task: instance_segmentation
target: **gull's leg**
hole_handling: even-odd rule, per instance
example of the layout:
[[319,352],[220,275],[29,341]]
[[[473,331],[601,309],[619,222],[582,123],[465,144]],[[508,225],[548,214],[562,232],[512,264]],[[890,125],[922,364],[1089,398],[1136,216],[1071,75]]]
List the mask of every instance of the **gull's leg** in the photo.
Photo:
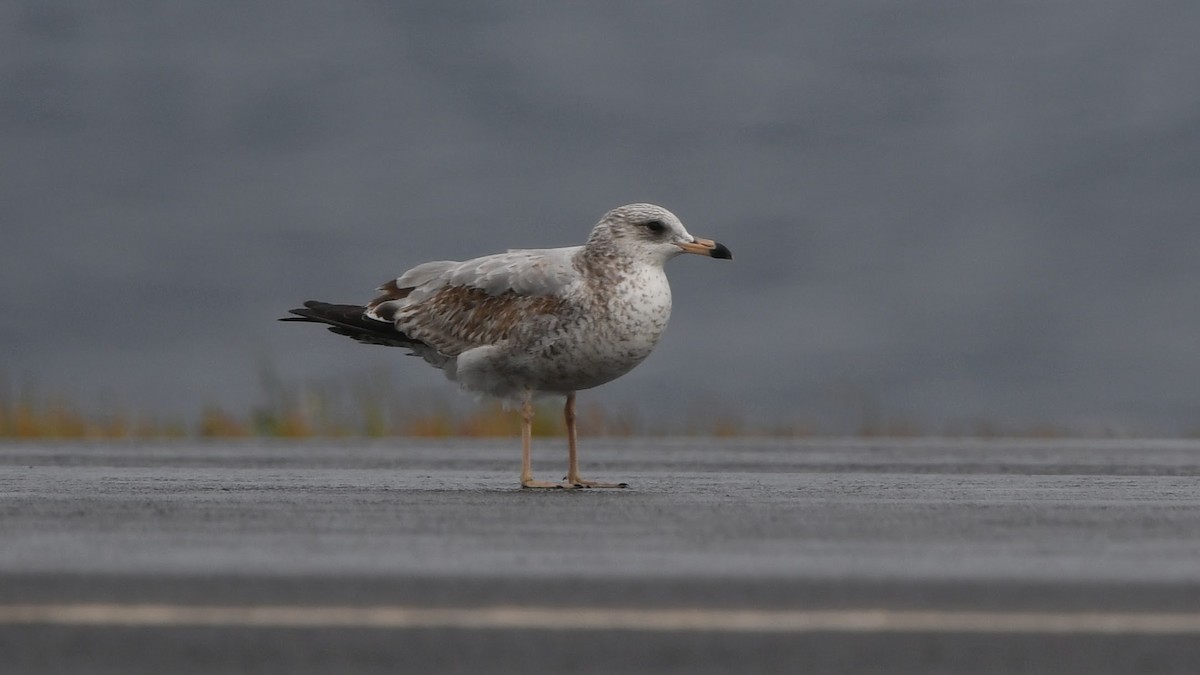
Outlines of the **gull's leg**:
[[589,488],[625,488],[629,486],[625,483],[607,483],[583,479],[579,476],[577,450],[576,414],[575,409],[575,392],[567,394],[564,410],[564,416],[568,440],[569,458],[568,474],[565,480],[568,485]]
[[522,406],[522,463],[521,484],[522,488],[562,488],[567,486],[556,483],[534,480],[532,474],[531,449],[533,409],[532,392],[526,392]]

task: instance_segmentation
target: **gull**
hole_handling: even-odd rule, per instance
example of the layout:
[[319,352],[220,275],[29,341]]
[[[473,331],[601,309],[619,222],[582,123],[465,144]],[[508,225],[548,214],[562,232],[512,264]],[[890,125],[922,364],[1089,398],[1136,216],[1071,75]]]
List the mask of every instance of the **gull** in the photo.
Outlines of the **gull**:
[[[325,324],[331,332],[368,344],[402,347],[437,368],[464,390],[493,396],[520,407],[522,424],[522,467],[520,482],[523,488],[625,488],[627,484],[586,480],[579,475],[575,408],[576,392],[602,385],[624,375],[649,356],[665,330],[671,310],[671,293],[663,264],[684,253],[731,260],[731,251],[723,244],[690,235],[676,215],[659,206],[639,202],[612,209],[599,220],[582,246],[542,249],[517,249],[464,261],[434,261],[418,265],[376,289],[380,294],[364,306],[309,301],[282,320]],[[534,396],[565,395],[564,415],[568,444],[568,470],[564,483],[535,480],[532,473],[531,444]]]

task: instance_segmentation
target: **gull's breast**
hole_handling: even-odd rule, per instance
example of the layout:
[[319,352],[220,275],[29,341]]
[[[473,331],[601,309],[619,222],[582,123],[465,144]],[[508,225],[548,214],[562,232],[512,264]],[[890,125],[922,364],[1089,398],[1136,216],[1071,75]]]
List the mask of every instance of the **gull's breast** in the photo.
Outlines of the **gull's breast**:
[[576,317],[560,326],[560,330],[529,353],[533,357],[529,365],[539,374],[533,388],[542,391],[574,391],[598,386],[624,375],[650,355],[666,328],[671,308],[671,295],[665,276],[660,273],[626,277],[614,286],[600,289],[589,297]]

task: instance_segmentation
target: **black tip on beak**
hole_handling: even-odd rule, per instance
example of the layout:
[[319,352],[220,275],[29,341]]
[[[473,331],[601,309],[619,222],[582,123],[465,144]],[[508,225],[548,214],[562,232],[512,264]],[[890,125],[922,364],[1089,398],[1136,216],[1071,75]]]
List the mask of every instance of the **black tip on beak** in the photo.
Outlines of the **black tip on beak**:
[[710,239],[697,238],[689,242],[675,242],[676,246],[686,253],[721,259],[732,259],[732,253],[727,247]]

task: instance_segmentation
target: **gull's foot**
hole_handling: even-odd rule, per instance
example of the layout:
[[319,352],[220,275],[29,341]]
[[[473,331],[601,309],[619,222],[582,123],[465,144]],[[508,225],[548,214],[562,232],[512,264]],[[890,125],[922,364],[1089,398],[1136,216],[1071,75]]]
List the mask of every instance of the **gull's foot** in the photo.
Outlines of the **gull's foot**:
[[581,489],[584,485],[575,484],[568,482],[561,483],[529,479],[526,480],[522,480],[521,485],[522,489]]
[[627,488],[628,484],[623,482],[619,483],[613,483],[589,480],[576,477],[575,479],[571,479],[569,476],[564,478],[568,484],[583,488]]

